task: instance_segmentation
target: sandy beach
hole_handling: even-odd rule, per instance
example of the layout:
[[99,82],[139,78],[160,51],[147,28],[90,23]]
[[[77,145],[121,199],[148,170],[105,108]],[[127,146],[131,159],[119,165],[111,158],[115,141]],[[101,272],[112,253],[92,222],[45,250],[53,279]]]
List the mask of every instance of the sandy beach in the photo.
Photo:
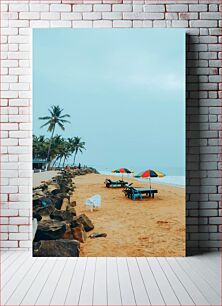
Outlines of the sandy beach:
[[[74,180],[77,187],[71,199],[77,201],[77,214],[84,213],[91,219],[95,227],[93,231],[87,234],[94,232],[104,232],[108,234],[106,238],[87,239],[86,242],[81,244],[81,251],[80,256],[147,256],[185,256],[185,189],[168,185],[156,184],[152,184],[152,188],[158,189],[158,193],[154,198],[145,198],[142,200],[133,201],[125,197],[121,188],[106,188],[103,181],[108,177],[117,180],[117,177],[108,176],[97,174],[88,174],[81,176],[76,176]],[[102,203],[101,208],[92,212],[84,205],[85,200],[96,194],[100,194],[102,198]],[[127,179],[128,182],[133,182],[135,187],[147,187],[147,183],[140,182],[132,178]]]
[[47,171],[43,172],[33,173],[33,187],[36,187],[42,184],[40,183],[45,180],[49,180],[50,179],[58,173],[58,171]]

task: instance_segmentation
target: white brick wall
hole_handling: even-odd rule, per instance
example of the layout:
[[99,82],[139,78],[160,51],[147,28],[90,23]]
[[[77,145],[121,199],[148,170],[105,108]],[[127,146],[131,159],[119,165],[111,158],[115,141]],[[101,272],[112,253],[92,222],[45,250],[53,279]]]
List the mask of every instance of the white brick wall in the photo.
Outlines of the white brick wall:
[[221,175],[219,130],[221,126],[221,77],[222,73],[221,64],[221,31],[219,21],[221,17],[221,9],[220,0],[53,0],[47,1],[25,0],[1,1],[1,134],[1,216],[0,220],[1,228],[1,249],[30,248],[31,218],[30,214],[31,201],[30,197],[31,191],[31,116],[31,29],[37,27],[66,27],[70,28],[87,27],[186,27],[188,32],[187,43],[187,248],[189,252],[199,250],[214,250],[221,247]]

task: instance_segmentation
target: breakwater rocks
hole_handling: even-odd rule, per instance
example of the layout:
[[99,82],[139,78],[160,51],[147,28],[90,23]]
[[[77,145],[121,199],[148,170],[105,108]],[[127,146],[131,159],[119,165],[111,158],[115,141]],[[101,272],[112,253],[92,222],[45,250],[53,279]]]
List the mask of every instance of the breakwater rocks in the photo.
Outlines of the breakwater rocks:
[[78,257],[80,252],[80,243],[84,243],[87,238],[86,232],[93,230],[94,226],[89,218],[85,214],[77,215],[75,207],[77,206],[76,201],[71,201],[71,198],[76,188],[73,180],[75,176],[88,174],[91,173],[99,173],[93,168],[85,168],[81,169],[70,169],[59,172],[58,175],[47,181],[43,181],[41,185],[33,189],[33,219],[37,220],[37,227],[33,236],[33,256],[44,257],[62,257],[66,256],[70,257]]
[[77,176],[80,175],[91,174],[89,173],[99,174],[99,173],[96,169],[91,167],[86,167],[88,168],[81,168],[80,169],[78,168],[72,169],[70,170],[74,173],[73,174]]

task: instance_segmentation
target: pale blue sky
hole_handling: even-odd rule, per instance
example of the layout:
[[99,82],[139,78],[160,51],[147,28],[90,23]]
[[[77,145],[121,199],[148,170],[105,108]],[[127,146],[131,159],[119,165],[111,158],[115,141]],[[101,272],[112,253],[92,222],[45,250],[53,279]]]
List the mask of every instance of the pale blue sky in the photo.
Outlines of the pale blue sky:
[[38,135],[43,134],[48,135],[46,128],[39,129],[42,123],[37,117],[47,115],[49,106],[59,104],[70,116],[71,125],[67,123],[65,133],[57,128],[56,132],[65,137],[81,136],[86,143],[87,151],[77,157],[77,162],[94,166],[100,169],[111,169],[121,167],[129,167],[137,171],[152,168],[162,171],[169,175],[185,175],[185,31],[181,29],[35,29],[33,35],[33,132]]

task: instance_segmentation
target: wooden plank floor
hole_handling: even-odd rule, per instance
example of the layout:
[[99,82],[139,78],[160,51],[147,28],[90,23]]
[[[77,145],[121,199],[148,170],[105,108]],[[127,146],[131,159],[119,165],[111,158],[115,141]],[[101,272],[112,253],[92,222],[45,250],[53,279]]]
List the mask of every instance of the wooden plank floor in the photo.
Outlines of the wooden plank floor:
[[190,257],[182,258],[173,257],[169,258],[97,258],[32,258],[29,252],[11,252],[1,252],[1,305],[107,305],[221,305],[221,254],[217,252]]

